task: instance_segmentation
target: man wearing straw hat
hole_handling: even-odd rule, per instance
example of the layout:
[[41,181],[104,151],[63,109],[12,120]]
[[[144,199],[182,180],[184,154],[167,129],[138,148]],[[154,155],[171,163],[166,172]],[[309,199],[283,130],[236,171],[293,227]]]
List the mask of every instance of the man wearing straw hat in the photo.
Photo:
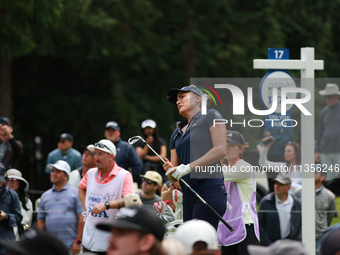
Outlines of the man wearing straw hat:
[[321,114],[317,136],[316,147],[315,161],[322,164],[322,167],[327,166],[328,171],[326,181],[329,181],[333,179],[339,171],[335,171],[335,169],[340,167],[340,138],[339,134],[340,118],[340,105],[338,97],[340,94],[339,89],[337,84],[332,83],[328,83],[324,90],[319,91],[319,94],[325,97],[327,105],[324,107]]

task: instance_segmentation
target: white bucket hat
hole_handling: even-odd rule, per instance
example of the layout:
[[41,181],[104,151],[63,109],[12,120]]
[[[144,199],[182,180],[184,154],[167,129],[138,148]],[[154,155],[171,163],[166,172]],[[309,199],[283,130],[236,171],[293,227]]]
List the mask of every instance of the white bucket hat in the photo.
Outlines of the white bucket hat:
[[320,91],[319,92],[320,95],[325,96],[336,95],[340,95],[339,89],[337,84],[332,83],[328,83],[327,85],[326,83],[325,89]]
[[6,175],[8,179],[12,179],[11,178],[20,180],[21,181],[26,184],[24,189],[26,192],[29,188],[29,183],[22,177],[22,173],[19,170],[15,169],[9,169],[8,171],[7,169]]

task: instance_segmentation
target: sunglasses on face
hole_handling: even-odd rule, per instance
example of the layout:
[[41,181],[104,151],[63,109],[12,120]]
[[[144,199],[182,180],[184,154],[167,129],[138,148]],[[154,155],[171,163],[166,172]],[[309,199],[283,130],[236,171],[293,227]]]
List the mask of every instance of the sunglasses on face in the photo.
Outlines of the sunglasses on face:
[[62,143],[63,143],[67,140],[60,140],[57,142]]
[[104,149],[105,148],[109,150],[111,152],[112,152],[110,148],[104,144],[99,142],[97,143],[95,143],[94,146],[100,148]]
[[145,182],[149,185],[153,184],[156,185],[157,185],[157,183],[148,179],[143,178],[143,182]]

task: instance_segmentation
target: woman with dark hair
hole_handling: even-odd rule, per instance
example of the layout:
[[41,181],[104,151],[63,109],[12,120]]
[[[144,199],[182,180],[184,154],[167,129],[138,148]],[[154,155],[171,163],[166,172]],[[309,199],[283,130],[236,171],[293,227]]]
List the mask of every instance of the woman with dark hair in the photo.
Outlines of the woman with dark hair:
[[19,170],[15,169],[9,169],[6,173],[7,177],[6,178],[6,185],[18,194],[19,199],[21,207],[21,212],[23,217],[21,223],[22,224],[17,223],[18,225],[19,226],[14,228],[14,232],[16,237],[16,240],[19,240],[19,235],[21,235],[23,231],[29,229],[27,228],[31,227],[33,214],[33,206],[31,201],[28,196],[27,191],[29,187],[29,183],[22,177],[22,173]]
[[[219,112],[211,108],[207,110],[205,114],[201,112],[203,100],[207,99],[208,95],[204,93],[194,85],[190,85],[177,89],[171,89],[168,93],[168,99],[171,103],[176,104],[179,114],[183,116],[186,120],[180,123],[170,138],[170,148],[171,156],[170,161],[165,159],[166,163],[163,165],[171,182],[176,182],[182,178],[186,182],[212,207],[222,216],[226,208],[226,195],[221,166],[219,160],[225,156],[227,147],[226,132],[226,126],[221,121],[223,118]],[[217,229],[219,218],[212,213],[210,209],[197,198],[187,186],[180,182],[183,193],[183,220],[187,221],[195,218],[207,221]]]
[[301,187],[302,180],[301,179],[301,152],[299,144],[295,142],[288,142],[285,147],[284,154],[285,162],[276,162],[268,161],[267,157],[268,153],[270,147],[275,141],[268,143],[270,144],[265,144],[266,138],[262,140],[264,145],[260,147],[259,165],[263,166],[272,167],[279,170],[286,174],[290,177],[292,181],[291,188],[289,191],[290,194],[293,194],[295,190]]
[[[151,170],[158,172],[162,177],[164,183],[167,179],[166,175],[165,177],[165,172],[162,166],[160,158],[153,153],[146,144],[140,141],[136,145],[136,151],[138,155],[141,159],[143,163],[143,170],[142,174],[144,174],[148,171]],[[146,119],[141,123],[141,127],[145,141],[163,158],[166,158],[167,148],[163,139],[159,136],[155,121],[150,119]]]

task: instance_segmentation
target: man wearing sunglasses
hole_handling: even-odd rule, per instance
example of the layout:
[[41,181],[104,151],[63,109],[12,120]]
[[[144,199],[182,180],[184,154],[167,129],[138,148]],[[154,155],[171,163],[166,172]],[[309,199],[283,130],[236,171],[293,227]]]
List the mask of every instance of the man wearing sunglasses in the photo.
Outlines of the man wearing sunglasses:
[[49,164],[53,164],[57,162],[59,160],[63,160],[67,162],[70,166],[72,170],[76,169],[82,166],[81,158],[82,156],[80,152],[72,147],[73,145],[74,139],[72,135],[68,133],[64,133],[59,136],[59,139],[57,145],[58,148],[52,151],[48,154],[45,170],[46,173],[51,173],[51,171],[48,167]]
[[159,190],[159,188],[162,184],[162,177],[158,172],[154,171],[148,171],[144,174],[146,175],[141,175],[143,181],[141,186],[141,190],[136,193],[139,195],[144,207],[153,211],[153,203],[161,201],[161,197],[155,193]]
[[94,152],[95,162],[97,167],[89,170],[87,172],[80,182],[78,191],[80,199],[86,212],[86,218],[83,233],[83,238],[82,243],[85,251],[89,251],[99,254],[105,254],[108,246],[108,240],[110,236],[110,232],[104,232],[95,228],[98,223],[105,222],[114,221],[117,210],[125,205],[123,197],[129,193],[135,193],[133,185],[132,175],[126,170],[118,166],[115,161],[116,153],[116,146],[109,140],[103,139],[92,145],[87,146],[87,149]]

